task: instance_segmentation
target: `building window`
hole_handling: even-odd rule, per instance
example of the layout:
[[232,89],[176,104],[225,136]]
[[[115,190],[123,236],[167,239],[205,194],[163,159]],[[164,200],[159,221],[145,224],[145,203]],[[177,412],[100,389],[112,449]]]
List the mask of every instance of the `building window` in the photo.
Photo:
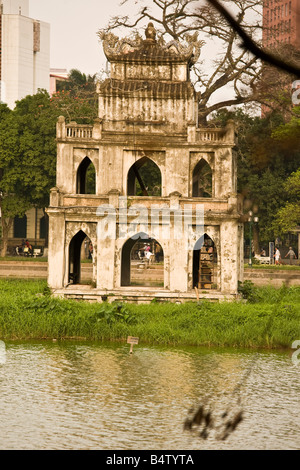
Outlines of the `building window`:
[[24,238],[24,240],[27,236],[27,217],[25,214],[22,218],[18,217],[15,217],[14,220],[14,231],[13,229],[14,234],[14,238]]
[[78,168],[77,175],[77,185],[76,194],[96,194],[96,174],[94,165],[88,157],[85,157],[81,163]]
[[162,184],[161,177],[161,172],[157,164],[146,156],[141,158],[133,164],[129,170],[127,178],[127,195],[132,196],[161,196],[161,188]]
[[40,239],[45,239],[46,237],[46,221],[45,216],[44,216],[40,218],[40,228],[39,226],[40,230]]
[[202,158],[196,165],[193,171],[192,182],[192,197],[212,197],[212,171],[210,165]]

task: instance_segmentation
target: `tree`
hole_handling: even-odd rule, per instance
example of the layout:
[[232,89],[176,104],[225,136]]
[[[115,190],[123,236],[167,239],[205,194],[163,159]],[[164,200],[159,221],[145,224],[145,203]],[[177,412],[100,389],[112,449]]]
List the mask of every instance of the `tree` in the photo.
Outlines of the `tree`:
[[61,109],[63,115],[70,120],[74,119],[75,115],[78,123],[87,124],[91,123],[97,114],[98,102],[96,91],[97,75],[87,75],[81,72],[77,69],[71,69],[67,80],[60,81],[57,85],[57,92],[51,97],[52,105],[58,109]]
[[87,75],[77,69],[71,69],[67,79],[62,81],[58,82],[57,87],[57,91],[68,90],[72,91],[74,95],[81,89],[91,91],[95,94],[95,91],[97,76],[96,74],[92,75]]
[[[240,48],[241,47],[251,52],[252,54],[266,63],[290,74],[300,76],[299,57],[297,53],[296,56],[287,58],[286,51],[287,47],[286,43],[283,50],[286,54],[281,57],[277,54],[265,49],[259,44],[253,40],[253,39],[226,8],[217,0],[207,0],[226,20],[230,25],[238,34],[242,41]],[[273,39],[276,43],[276,34]]]
[[0,163],[1,173],[0,188],[1,194],[2,256],[5,256],[7,249],[8,234],[15,216],[22,217],[31,206],[42,207],[47,206],[49,190],[55,183],[55,156],[56,152],[55,133],[56,116],[51,111],[48,92],[40,92],[33,96],[29,96],[16,103],[15,109],[6,113],[0,124]]
[[[290,231],[294,230],[300,223],[300,160],[295,159],[296,163],[298,160],[298,168],[290,174],[290,175],[284,183],[283,188],[285,195],[286,202],[277,212],[275,218],[274,223],[280,235],[283,235]],[[300,149],[300,109],[298,106],[295,110],[295,116],[287,123],[278,127],[273,133],[274,139],[289,150],[291,156],[295,158]]]
[[91,120],[98,114],[94,106],[84,100],[72,99],[69,93],[58,93],[51,98],[45,90],[40,90],[37,94],[28,96],[17,102],[14,110],[10,110],[6,105],[0,104],[0,204],[1,212],[2,244],[1,255],[6,256],[9,231],[16,216],[22,217],[29,208],[33,206],[43,209],[48,206],[50,190],[55,184],[56,176],[56,124],[58,116],[63,115],[70,120]]
[[260,252],[260,246],[272,240],[282,233],[279,226],[278,212],[291,200],[290,191],[286,189],[286,182],[290,175],[300,167],[300,147],[286,130],[292,128],[291,134],[295,134],[294,119],[287,124],[283,124],[283,116],[276,114],[271,114],[263,118],[251,116],[239,109],[235,111],[221,110],[214,117],[214,123],[219,126],[223,126],[230,118],[235,120],[238,134],[237,160],[238,168],[238,192],[244,196],[245,225],[245,239],[248,240],[248,233],[247,214],[250,209],[259,217],[259,225],[253,225],[254,248],[256,253]]
[[[135,4],[142,6],[132,22],[128,16],[117,16],[111,19],[107,27],[99,31],[99,36],[103,41],[106,35],[119,28],[132,28],[133,35],[137,33],[136,27],[144,25],[147,20],[154,23],[161,41],[168,39],[194,41],[199,36],[198,44],[205,51],[205,42],[208,47],[220,46],[211,64],[207,58],[197,62],[193,67],[193,75],[196,88],[199,92],[199,121],[206,125],[208,116],[213,112],[228,106],[257,102],[275,106],[274,89],[269,75],[267,86],[263,81],[261,70],[261,61],[245,48],[240,47],[240,35],[231,26],[223,15],[206,2],[201,2],[197,0],[152,0],[152,2],[141,0],[136,0]],[[262,0],[252,0],[238,1],[226,0],[225,2],[236,14],[236,24],[252,39],[256,39],[262,30],[260,11]],[[286,97],[282,95],[283,86],[277,100],[285,102]],[[228,87],[230,87],[233,95],[223,100],[223,96],[228,96]],[[123,0],[122,5],[126,6],[131,0]],[[278,75],[273,78],[278,88]],[[272,96],[272,104],[270,100],[270,92]]]

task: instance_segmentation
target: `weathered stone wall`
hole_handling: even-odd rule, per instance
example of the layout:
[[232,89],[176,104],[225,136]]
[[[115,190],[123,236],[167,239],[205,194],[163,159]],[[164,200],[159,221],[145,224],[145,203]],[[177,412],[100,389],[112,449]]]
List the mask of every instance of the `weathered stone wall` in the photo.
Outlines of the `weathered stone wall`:
[[[137,48],[127,41],[116,45],[114,37],[105,50],[112,63],[111,77],[99,86],[99,114],[93,125],[79,125],[73,122],[66,124],[64,118],[59,118],[57,125],[57,187],[52,190],[49,212],[50,222],[49,283],[52,288],[65,288],[69,285],[73,251],[77,249],[84,233],[94,245],[93,278],[97,289],[107,290],[116,289],[122,290],[130,282],[130,250],[133,245],[131,236],[143,232],[160,242],[164,255],[164,289],[169,292],[193,292],[194,247],[197,237],[188,246],[186,236],[178,237],[178,214],[192,214],[186,227],[191,231],[197,224],[196,209],[200,207],[204,209],[204,231],[214,244],[216,259],[215,277],[218,291],[226,295],[236,295],[238,280],[242,280],[242,257],[243,226],[240,221],[241,202],[236,193],[236,157],[233,150],[235,143],[234,123],[230,121],[224,129],[198,128],[197,123],[197,95],[189,80],[189,70],[193,56],[192,47],[184,48],[175,44],[161,48],[153,39],[147,40]],[[161,196],[133,196],[128,176],[134,167],[135,173],[143,159],[153,160],[161,172]],[[195,197],[193,191],[194,168],[202,160],[208,164],[212,174],[211,193],[205,197]],[[78,176],[87,157],[95,167],[96,179],[96,194],[79,194]],[[137,215],[137,206],[149,219],[153,206],[170,208],[170,219],[168,223],[158,218],[154,225],[145,225]],[[105,236],[108,213],[105,208],[109,208],[112,237]],[[122,235],[124,216],[131,227],[135,223],[130,233]]]

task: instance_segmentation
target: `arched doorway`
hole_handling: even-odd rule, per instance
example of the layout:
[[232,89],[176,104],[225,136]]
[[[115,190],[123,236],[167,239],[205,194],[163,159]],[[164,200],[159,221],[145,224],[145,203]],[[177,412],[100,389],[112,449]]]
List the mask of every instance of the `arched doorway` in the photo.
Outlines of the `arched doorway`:
[[[69,246],[69,265],[68,282],[72,284],[90,284],[93,279],[91,263],[93,255],[93,247],[92,243],[85,233],[81,229],[72,239]],[[82,269],[82,263],[84,263],[84,274],[83,276]]]
[[77,171],[76,192],[78,194],[96,194],[96,173],[95,168],[91,160],[87,157],[85,157],[79,166]]
[[212,171],[210,165],[202,158],[195,166],[193,171],[192,180],[192,197],[212,197]]
[[144,233],[139,233],[125,242],[122,249],[121,264],[121,286],[143,286],[164,287],[164,254],[163,249],[159,242]]
[[193,288],[206,289],[218,289],[218,284],[217,277],[218,279],[217,268],[217,252],[215,244],[211,238],[206,234],[196,242],[193,252]]
[[128,172],[127,181],[127,195],[132,196],[161,196],[161,172],[159,168],[155,162],[145,156],[141,158],[132,165]]

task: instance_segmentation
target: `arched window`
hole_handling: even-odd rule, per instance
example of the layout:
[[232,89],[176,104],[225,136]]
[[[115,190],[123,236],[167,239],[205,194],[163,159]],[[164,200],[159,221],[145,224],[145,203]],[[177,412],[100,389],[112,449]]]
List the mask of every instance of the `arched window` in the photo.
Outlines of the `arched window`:
[[193,171],[192,182],[192,197],[212,197],[212,171],[210,165],[202,158],[196,165]]
[[131,166],[128,173],[127,182],[127,195],[132,196],[161,196],[161,172],[158,166],[152,160],[145,156],[141,158]]
[[78,167],[77,174],[77,181],[76,194],[96,194],[96,174],[94,165],[88,157],[85,157]]
[[14,238],[22,238],[26,239],[27,235],[27,216],[25,215],[21,218],[17,216],[14,219],[14,227],[13,231],[14,235]]
[[200,289],[218,289],[217,280],[217,252],[216,247],[212,239],[206,234],[196,242],[193,252],[193,288],[196,287]]
[[122,249],[121,264],[121,286],[128,286],[132,285],[141,286],[147,286],[164,287],[164,253],[162,247],[156,240],[151,238],[146,233],[139,233],[125,242]]
[[[92,277],[88,275],[90,270],[88,264],[85,266],[87,272],[83,279],[81,269],[81,265],[82,259],[86,259],[87,244],[88,246],[88,250],[93,254],[93,249],[92,244],[84,232],[81,229],[72,239],[69,246],[69,277],[68,282],[74,284],[80,284],[89,283],[92,279]],[[82,243],[85,241],[86,243]]]

